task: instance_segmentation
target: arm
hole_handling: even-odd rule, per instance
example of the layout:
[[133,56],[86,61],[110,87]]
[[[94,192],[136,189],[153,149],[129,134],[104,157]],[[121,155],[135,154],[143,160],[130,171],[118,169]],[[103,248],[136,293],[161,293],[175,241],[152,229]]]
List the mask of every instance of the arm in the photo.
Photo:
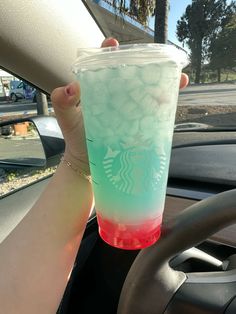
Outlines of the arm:
[[21,222],[3,243],[0,248],[0,296],[1,312],[11,314],[35,314],[50,313],[55,314],[63,294],[68,278],[71,269],[84,231],[88,216],[93,204],[93,198],[90,183],[85,179],[79,176],[64,163],[61,163],[53,178],[39,200]]
[[[67,166],[65,162],[61,162],[51,181],[34,206],[0,246],[0,296],[1,312],[9,314],[55,314],[63,294],[84,231],[89,214],[93,205],[93,197],[90,183],[71,168]],[[65,158],[85,173],[89,173],[88,160],[84,139],[82,118],[79,110],[76,106],[80,97],[80,89],[78,84],[73,83],[67,86],[55,89],[51,96],[57,118],[63,132],[66,144]]]

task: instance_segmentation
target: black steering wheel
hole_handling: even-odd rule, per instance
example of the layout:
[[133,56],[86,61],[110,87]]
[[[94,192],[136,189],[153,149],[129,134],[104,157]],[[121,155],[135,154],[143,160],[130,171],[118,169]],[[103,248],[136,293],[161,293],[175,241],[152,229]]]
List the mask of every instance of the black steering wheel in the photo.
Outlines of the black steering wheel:
[[186,209],[171,222],[163,226],[163,234],[160,240],[154,245],[141,251],[136,258],[126,278],[121,294],[118,309],[118,314],[190,314],[224,313],[231,314],[236,313],[236,267],[226,271],[221,271],[198,273],[186,273],[174,270],[170,265],[170,260],[180,253],[200,243],[219,230],[236,222],[236,190],[231,190],[217,195],[201,201]]

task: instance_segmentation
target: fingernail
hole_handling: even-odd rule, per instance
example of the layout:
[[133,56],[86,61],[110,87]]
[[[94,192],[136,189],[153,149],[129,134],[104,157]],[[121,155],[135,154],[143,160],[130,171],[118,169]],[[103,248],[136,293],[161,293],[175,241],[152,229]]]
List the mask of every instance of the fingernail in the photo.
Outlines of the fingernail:
[[70,84],[66,86],[65,89],[65,93],[67,96],[71,96],[75,95],[75,90],[72,84]]
[[81,101],[79,100],[76,104],[75,106],[78,107],[79,106]]

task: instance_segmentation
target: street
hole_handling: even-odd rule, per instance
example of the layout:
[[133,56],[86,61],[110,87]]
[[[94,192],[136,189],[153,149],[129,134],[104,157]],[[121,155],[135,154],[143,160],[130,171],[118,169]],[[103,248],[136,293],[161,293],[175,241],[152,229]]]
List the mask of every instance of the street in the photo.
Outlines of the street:
[[[185,89],[180,92],[178,106],[187,106],[191,105],[196,106],[204,105],[209,106],[221,106],[219,105],[229,106],[236,105],[236,84],[231,83],[213,84],[191,85]],[[36,114],[37,112],[35,103],[30,102],[22,100],[14,103],[12,102],[0,102],[0,116],[8,114],[27,114],[32,113]],[[49,104],[49,111],[53,110],[50,102]]]
[[32,165],[44,165],[45,161],[45,156],[40,138],[36,136],[32,138],[28,137],[22,138],[24,137],[0,137],[0,148],[1,146],[0,155],[0,161],[9,162],[17,162],[18,164],[25,163]]
[[209,106],[236,105],[236,84],[230,83],[225,84],[212,84],[192,85],[181,91],[180,92],[178,106],[190,105],[194,105],[198,106],[203,105]]
[[[6,102],[8,101],[0,102],[0,118],[1,116],[1,115],[12,114],[28,114],[32,113],[36,114],[37,112],[36,103],[31,102],[23,100],[16,102],[10,102],[12,101]],[[52,106],[50,102],[48,103],[49,107],[49,111],[53,110],[52,109]]]

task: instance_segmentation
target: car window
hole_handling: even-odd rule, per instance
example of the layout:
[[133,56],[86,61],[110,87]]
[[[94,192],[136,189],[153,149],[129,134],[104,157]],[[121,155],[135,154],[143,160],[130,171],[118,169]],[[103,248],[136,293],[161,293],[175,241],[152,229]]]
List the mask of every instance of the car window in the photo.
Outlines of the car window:
[[[25,119],[37,115],[37,101],[34,97],[35,95],[26,94],[27,88],[25,93],[21,95],[17,94],[17,98],[13,98],[10,91],[16,81],[19,84],[15,85],[18,88],[22,88],[25,83],[16,80],[16,78],[6,71],[1,70],[0,75],[0,123],[5,123],[6,125],[0,127],[0,197],[24,186],[37,181],[54,173],[56,166],[46,167],[46,159],[42,143],[37,129],[33,123],[28,121],[17,123],[13,123],[7,122],[16,119]],[[54,115],[50,102],[49,103],[49,115]],[[30,91],[35,91],[34,87],[27,84],[26,86],[30,87]]]

